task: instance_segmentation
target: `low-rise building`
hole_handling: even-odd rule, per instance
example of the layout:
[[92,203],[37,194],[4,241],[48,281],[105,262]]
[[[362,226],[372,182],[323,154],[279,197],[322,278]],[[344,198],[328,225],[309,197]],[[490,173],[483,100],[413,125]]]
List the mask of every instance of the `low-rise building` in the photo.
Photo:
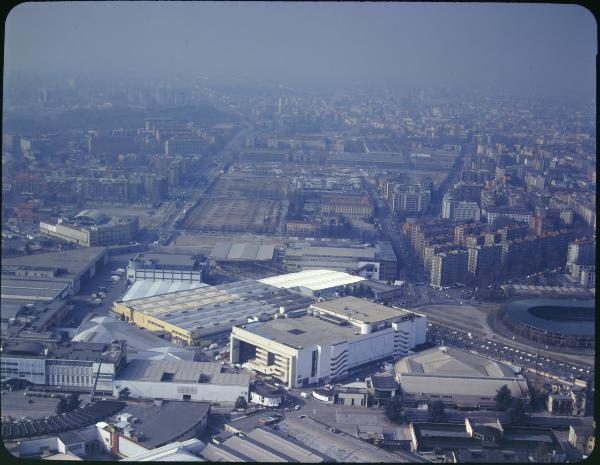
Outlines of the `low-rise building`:
[[[457,452],[464,449],[483,450],[498,450],[510,456],[517,454],[521,457],[525,456],[531,456],[534,462],[564,462],[566,458],[565,448],[552,429],[543,428],[504,426],[499,420],[482,423],[466,418],[465,425],[445,423],[410,423],[411,445],[411,450],[418,453],[441,454],[445,452]],[[480,459],[484,457],[482,452]]]
[[331,462],[332,458],[305,444],[268,427],[260,427],[253,430],[244,435],[232,436],[220,443],[210,443],[200,452],[203,458],[211,462],[257,462],[261,463],[274,462],[291,462],[310,463]]
[[289,243],[285,250],[285,265],[288,272],[316,269],[325,269],[343,272],[352,272],[364,277],[371,279],[386,281],[395,279],[397,274],[397,259],[390,242],[378,242],[372,245],[353,243],[346,241],[315,241],[300,243]]
[[[126,244],[132,241],[135,237],[138,231],[139,225],[139,221],[138,217],[123,217],[107,219],[103,216],[98,216],[98,222],[91,223],[87,221],[83,222],[79,221],[71,224],[59,219],[55,222],[40,222],[39,227],[41,233],[86,247],[104,246],[122,244]],[[96,218],[95,216],[85,215],[80,214],[74,218]]]
[[278,407],[282,403],[284,395],[283,391],[279,388],[265,384],[266,383],[256,382],[251,386],[250,395],[250,402],[267,407]]
[[499,388],[506,384],[514,398],[528,398],[528,386],[522,375],[515,373],[513,369],[506,365],[478,355],[456,349],[443,347],[430,349],[406,356],[396,363],[395,370],[403,402],[412,406],[442,400],[446,405],[461,408],[496,408],[495,396]]
[[118,396],[123,389],[128,389],[131,397],[149,399],[204,401],[217,402],[234,402],[239,396],[248,399],[250,376],[245,370],[229,370],[219,363],[209,362],[199,362],[179,360],[131,360],[115,379],[113,387],[113,395]]
[[175,281],[201,282],[202,278],[202,268],[199,257],[190,255],[155,253],[141,253],[130,259],[127,268],[127,278],[130,282],[134,282],[139,279],[144,280]]
[[2,354],[0,360],[1,381],[5,382],[12,379],[25,380],[37,385],[52,387],[68,387],[89,390],[96,384],[96,390],[104,392],[112,392],[114,379],[121,371],[126,363],[126,341],[114,341],[109,344],[81,342],[74,342],[58,343],[34,341],[7,340],[2,342]]
[[251,280],[244,280],[237,282],[215,286],[206,286],[126,301],[116,301],[113,307],[113,312],[124,316],[125,320],[152,331],[168,331],[173,341],[183,344],[192,345],[196,344],[204,337],[229,331],[233,325],[246,323],[250,320],[272,318],[275,313],[306,309],[314,299]]
[[577,426],[571,425],[569,428],[569,432],[568,441],[570,445],[585,455],[590,455],[594,449],[595,445],[595,420],[593,420]]

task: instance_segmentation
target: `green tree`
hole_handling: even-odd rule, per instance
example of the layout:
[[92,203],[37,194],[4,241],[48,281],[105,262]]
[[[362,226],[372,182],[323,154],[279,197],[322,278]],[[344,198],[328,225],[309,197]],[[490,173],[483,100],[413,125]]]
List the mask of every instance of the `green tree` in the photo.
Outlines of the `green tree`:
[[511,425],[519,426],[526,425],[528,418],[528,416],[525,410],[525,404],[523,400],[519,398],[514,400],[511,405],[508,409],[508,418]]
[[437,400],[432,404],[430,414],[430,421],[435,422],[442,422],[446,420],[445,406],[442,400]]
[[246,399],[242,396],[239,396],[235,402],[234,407],[237,409],[243,409],[247,408],[247,403]]
[[68,402],[66,398],[61,398],[58,403],[56,407],[56,414],[59,415],[68,411]]
[[67,397],[67,401],[68,411],[76,410],[80,406],[81,402],[81,401],[78,394],[73,394]]
[[513,397],[511,391],[506,384],[499,388],[495,397],[496,404],[501,411],[506,411],[510,407],[513,402]]
[[391,422],[396,423],[400,423],[404,421],[404,415],[399,396],[394,396],[385,407],[385,415]]

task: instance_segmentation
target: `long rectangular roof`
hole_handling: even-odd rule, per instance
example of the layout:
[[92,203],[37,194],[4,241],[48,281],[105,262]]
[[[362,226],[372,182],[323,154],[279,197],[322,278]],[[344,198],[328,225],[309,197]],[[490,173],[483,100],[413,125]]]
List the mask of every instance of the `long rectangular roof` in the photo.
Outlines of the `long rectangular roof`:
[[227,260],[234,261],[254,261],[265,261],[273,259],[274,248],[274,244],[242,243],[234,242],[232,243],[220,243],[216,244],[211,254],[215,260],[223,261]]
[[0,281],[1,283],[1,297],[4,299],[27,300],[46,300],[50,301],[60,296],[60,294],[66,291],[69,284],[63,281],[47,280],[32,280],[7,278],[3,276]]
[[366,280],[363,277],[351,275],[347,273],[337,271],[321,269],[315,270],[308,270],[280,275],[262,279],[259,282],[281,288],[287,289],[301,287],[315,291],[337,287],[355,283]]
[[106,254],[108,249],[107,247],[88,247],[76,249],[66,250],[58,252],[36,254],[18,257],[2,258],[2,266],[35,267],[65,268],[69,274],[78,276],[91,264],[99,260],[102,256]]
[[303,444],[268,427],[255,428],[245,436],[232,436],[219,445],[209,444],[202,452],[203,457],[211,461],[233,461],[264,462],[291,462],[310,463],[331,462],[331,458]]
[[314,309],[336,314],[345,319],[350,318],[366,323],[368,322],[373,323],[410,315],[410,313],[401,309],[388,307],[371,301],[350,296],[346,296],[337,299],[315,303],[310,307]]
[[184,290],[196,289],[201,287],[205,287],[208,285],[200,282],[176,281],[152,280],[136,280],[128,290],[121,300],[124,302],[176,292]]
[[158,382],[162,381],[164,373],[168,373],[172,375],[170,382],[177,383],[181,383],[248,386],[250,379],[249,373],[245,371],[233,372],[227,372],[223,371],[223,367],[220,363],[208,362],[201,362],[177,360],[132,360],[122,372],[118,375],[118,379],[123,380]]
[[353,337],[356,330],[352,325],[340,326],[320,319],[312,316],[303,316],[295,318],[283,318],[261,322],[257,322],[246,324],[244,330],[265,338],[294,348],[307,347],[314,345],[322,345],[345,341]]
[[136,311],[148,315],[177,326],[185,330],[202,334],[216,333],[225,330],[235,324],[246,323],[248,318],[265,314],[272,315],[282,307],[288,310],[307,308],[314,300],[306,297],[252,280],[241,281],[217,286],[208,286],[129,301],[124,304]]
[[286,250],[286,256],[297,256],[301,257],[308,256],[315,256],[338,257],[352,258],[371,259],[375,258],[375,249],[372,247],[357,248],[359,247],[344,247],[322,246],[314,246],[308,245],[301,247],[288,247]]

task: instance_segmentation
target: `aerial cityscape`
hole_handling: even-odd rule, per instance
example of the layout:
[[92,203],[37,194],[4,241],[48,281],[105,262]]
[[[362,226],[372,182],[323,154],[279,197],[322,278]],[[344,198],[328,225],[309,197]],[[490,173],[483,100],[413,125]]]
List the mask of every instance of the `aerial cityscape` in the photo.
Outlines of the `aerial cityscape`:
[[595,443],[596,109],[596,21],[582,6],[550,4],[189,2],[47,2],[19,4],[6,16],[2,129],[2,237],[0,366],[2,439],[6,459],[101,461],[298,462],[573,463],[591,457]]

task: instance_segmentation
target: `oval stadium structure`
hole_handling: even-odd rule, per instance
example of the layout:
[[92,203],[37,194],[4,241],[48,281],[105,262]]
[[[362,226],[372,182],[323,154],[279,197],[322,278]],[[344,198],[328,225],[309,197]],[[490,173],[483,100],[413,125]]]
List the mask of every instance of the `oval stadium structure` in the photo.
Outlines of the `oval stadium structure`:
[[523,336],[537,342],[548,345],[582,348],[593,348],[595,336],[595,304],[594,300],[578,301],[559,299],[525,299],[511,302],[504,307],[502,314],[502,322],[516,334]]

